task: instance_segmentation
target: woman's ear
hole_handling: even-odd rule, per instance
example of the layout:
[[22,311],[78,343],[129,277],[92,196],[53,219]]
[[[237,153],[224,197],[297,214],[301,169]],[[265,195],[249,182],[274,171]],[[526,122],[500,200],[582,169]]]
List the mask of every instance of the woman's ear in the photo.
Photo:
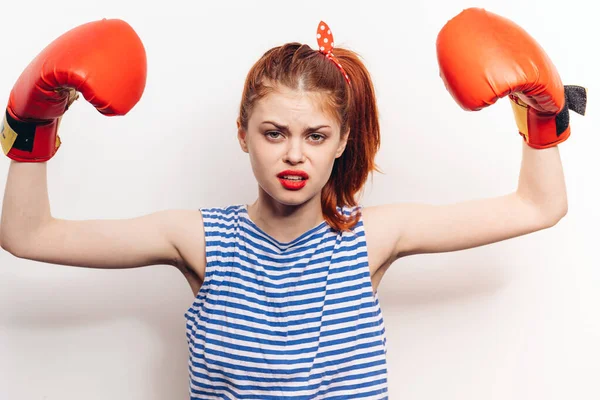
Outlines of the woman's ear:
[[343,153],[346,147],[348,138],[349,137],[350,129],[349,129],[341,136],[341,140],[336,152],[335,158],[339,158]]
[[241,125],[241,124],[238,118],[237,123],[237,134],[238,140],[240,144],[241,149],[245,152],[248,153],[248,148],[246,140],[247,133]]

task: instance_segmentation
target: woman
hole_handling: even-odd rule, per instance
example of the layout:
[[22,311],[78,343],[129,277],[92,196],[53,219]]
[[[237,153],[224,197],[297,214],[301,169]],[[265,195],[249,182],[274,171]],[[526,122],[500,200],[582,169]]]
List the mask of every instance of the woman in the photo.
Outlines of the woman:
[[[374,158],[379,145],[379,127],[375,95],[368,71],[353,52],[335,47],[330,30],[322,21],[317,28],[318,50],[294,42],[268,50],[250,70],[244,87],[238,121],[238,137],[241,149],[249,155],[259,191],[255,202],[200,210],[170,210],[125,220],[68,221],[51,216],[46,180],[46,163],[61,146],[57,133],[60,118],[79,92],[105,115],[125,115],[140,99],[145,85],[146,61],[143,47],[134,31],[123,21],[105,20],[87,24],[66,33],[45,49],[24,71],[11,93],[1,138],[4,151],[11,159],[2,216],[1,245],[17,257],[57,264],[98,268],[129,268],[160,264],[173,265],[184,274],[197,298],[186,313],[191,399],[235,398],[287,399],[387,398],[386,336],[376,291],[389,265],[405,255],[462,250],[507,239],[554,226],[567,212],[567,197],[557,145],[571,134],[563,115],[570,104],[554,68],[534,41],[511,22],[481,10],[469,9],[450,21],[438,36],[438,52],[442,78],[458,103],[466,109],[478,109],[510,94],[524,146],[522,167],[517,191],[504,196],[449,205],[401,204],[362,207],[355,201],[370,172],[375,170]],[[542,74],[527,73],[531,65]]]

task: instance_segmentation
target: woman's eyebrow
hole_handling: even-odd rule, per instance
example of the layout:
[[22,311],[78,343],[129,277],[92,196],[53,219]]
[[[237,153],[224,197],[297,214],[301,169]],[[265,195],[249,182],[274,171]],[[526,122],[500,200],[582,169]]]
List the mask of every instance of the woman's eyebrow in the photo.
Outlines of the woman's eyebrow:
[[[290,131],[288,126],[286,125],[274,122],[275,121],[266,120],[261,123],[261,125],[264,124],[270,124],[274,126],[278,129],[284,132],[289,133]],[[305,129],[305,133],[315,131],[322,128],[332,128],[328,125],[319,125],[312,127],[308,127]]]

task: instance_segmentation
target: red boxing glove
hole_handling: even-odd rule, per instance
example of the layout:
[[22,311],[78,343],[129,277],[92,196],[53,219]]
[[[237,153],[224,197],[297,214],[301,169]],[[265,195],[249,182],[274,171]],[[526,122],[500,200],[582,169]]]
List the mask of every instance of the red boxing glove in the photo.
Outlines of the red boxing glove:
[[482,9],[468,8],[449,21],[439,33],[436,44],[440,75],[453,98],[465,110],[476,111],[495,103],[498,99],[506,96],[510,98],[519,132],[529,146],[539,149],[551,147],[563,142],[570,136],[569,109],[584,116],[587,99],[586,89],[579,86],[563,86],[559,74],[547,55],[537,42],[519,26],[507,19]]
[[22,73],[11,91],[0,136],[3,152],[11,159],[23,162],[43,162],[53,157],[61,143],[57,131],[60,119],[79,92],[101,113],[107,116],[125,115],[138,103],[145,88],[147,67],[145,49],[138,35],[126,22],[116,19],[104,19],[81,25],[65,33],[48,45],[28,66]]

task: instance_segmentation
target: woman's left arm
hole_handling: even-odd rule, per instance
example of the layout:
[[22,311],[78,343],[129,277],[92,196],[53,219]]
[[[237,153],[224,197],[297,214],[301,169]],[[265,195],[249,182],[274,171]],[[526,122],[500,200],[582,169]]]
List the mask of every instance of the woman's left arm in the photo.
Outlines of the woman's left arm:
[[556,69],[541,46],[523,29],[508,19],[479,8],[470,8],[463,11],[446,23],[438,35],[436,44],[440,74],[447,89],[458,104],[465,110],[478,111],[493,104],[500,98],[509,97],[519,134],[523,137],[523,155],[518,186],[515,192],[499,197],[480,199],[445,205],[409,204],[385,205],[364,210],[365,230],[371,248],[385,260],[381,265],[388,265],[396,259],[406,255],[461,250],[509,239],[553,226],[567,213],[568,203],[564,176],[558,146],[570,137],[569,109],[584,115],[587,96],[585,88],[578,86],[564,86]]

